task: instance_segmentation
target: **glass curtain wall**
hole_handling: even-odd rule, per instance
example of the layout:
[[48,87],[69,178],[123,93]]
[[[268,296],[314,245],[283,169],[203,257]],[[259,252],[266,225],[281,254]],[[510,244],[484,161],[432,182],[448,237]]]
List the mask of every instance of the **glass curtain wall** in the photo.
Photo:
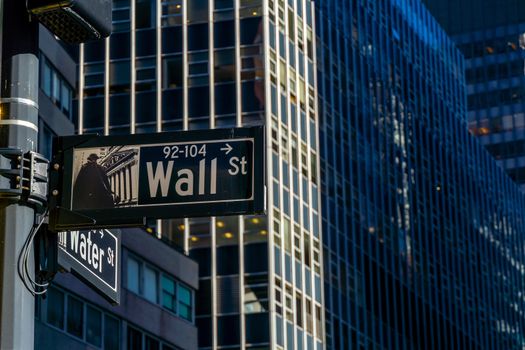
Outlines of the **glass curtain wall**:
[[327,349],[521,349],[525,343],[524,314],[524,198],[515,185],[468,131],[463,57],[421,3],[415,0],[346,1],[318,0],[317,7],[319,120],[322,173],[325,327]]

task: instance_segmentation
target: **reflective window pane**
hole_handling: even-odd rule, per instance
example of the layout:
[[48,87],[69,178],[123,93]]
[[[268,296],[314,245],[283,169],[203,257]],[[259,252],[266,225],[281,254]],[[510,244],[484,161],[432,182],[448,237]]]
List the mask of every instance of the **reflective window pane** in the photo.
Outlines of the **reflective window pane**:
[[139,262],[132,258],[128,256],[127,263],[127,289],[134,292],[138,294],[139,292],[139,266],[140,268]]
[[52,287],[48,289],[47,296],[47,323],[48,323],[58,328],[63,329],[64,325],[64,293]]
[[102,338],[102,313],[99,311],[87,305],[86,312],[86,340],[87,342],[96,346],[100,346]]
[[144,297],[151,302],[156,303],[157,301],[157,286],[158,282],[157,277],[157,272],[145,265],[144,272],[144,279],[143,283]]
[[79,300],[68,295],[67,302],[68,300],[67,309],[67,332],[75,336],[82,338],[83,336],[83,303]]

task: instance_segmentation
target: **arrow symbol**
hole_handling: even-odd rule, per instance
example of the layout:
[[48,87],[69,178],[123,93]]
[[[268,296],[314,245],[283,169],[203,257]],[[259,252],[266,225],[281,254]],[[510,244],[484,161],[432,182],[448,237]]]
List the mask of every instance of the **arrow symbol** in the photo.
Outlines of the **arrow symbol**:
[[226,142],[226,147],[220,148],[221,151],[226,151],[226,155],[227,155],[231,152],[233,148],[227,143]]
[[100,230],[100,234],[101,238],[100,236],[101,240],[104,236],[104,232],[103,231],[105,230]]

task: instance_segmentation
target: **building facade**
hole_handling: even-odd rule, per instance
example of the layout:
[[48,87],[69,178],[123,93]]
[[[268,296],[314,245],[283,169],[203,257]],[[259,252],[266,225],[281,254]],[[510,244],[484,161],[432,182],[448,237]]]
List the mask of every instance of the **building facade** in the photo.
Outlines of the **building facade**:
[[35,349],[48,350],[62,349],[149,350],[184,350],[197,349],[197,329],[195,325],[195,292],[198,287],[198,265],[181,252],[141,229],[126,229],[121,232],[122,241],[121,260],[121,298],[119,306],[112,306],[91,288],[84,284],[74,275],[62,273],[57,274],[45,297],[37,299],[35,318]]
[[465,68],[468,96],[468,119],[470,132],[478,137],[480,141],[512,178],[525,189],[525,178],[525,22],[525,4],[520,1],[511,0],[497,1],[493,0],[473,1],[445,1],[423,0],[429,9],[449,34],[465,57]]
[[[99,349],[116,350],[131,349],[136,350],[149,349],[154,350],[197,349],[197,329],[195,323],[195,294],[198,287],[198,265],[177,247],[159,239],[141,229],[122,229],[121,280],[121,305],[114,307],[71,274],[58,273],[44,297],[37,297],[35,315],[35,349],[47,350],[64,349]],[[39,118],[39,152],[51,159],[53,136],[74,134],[78,116],[75,111],[75,88],[77,84],[77,65],[74,48],[63,46],[45,29],[41,26],[39,36],[40,51]],[[135,164],[128,152],[113,148],[103,157],[104,164],[115,185],[113,191],[119,195],[119,205],[124,206],[136,201],[136,191],[126,186],[126,180]]]
[[525,343],[524,302],[523,195],[467,129],[467,100],[463,57],[423,5],[415,0],[348,1],[318,0],[317,5],[318,80],[324,263],[324,303],[326,310],[326,349],[522,349]]
[[[322,254],[317,126],[314,12],[313,3],[308,0],[273,1],[253,0],[114,0],[113,5],[113,34],[105,41],[81,45],[79,57],[78,129],[80,133],[96,132],[106,135],[262,125],[266,126],[266,161],[267,215],[183,219],[158,222],[156,228],[158,235],[183,247],[199,264],[199,289],[197,297],[195,321],[199,329],[199,348],[206,349],[305,349],[322,349],[324,335],[322,293]],[[115,169],[115,176],[123,178]]]

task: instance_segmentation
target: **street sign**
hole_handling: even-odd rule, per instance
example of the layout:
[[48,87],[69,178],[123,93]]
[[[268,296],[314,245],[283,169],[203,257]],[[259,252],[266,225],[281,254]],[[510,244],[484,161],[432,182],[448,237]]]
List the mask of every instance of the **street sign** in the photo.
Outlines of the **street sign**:
[[93,287],[99,293],[113,303],[117,305],[120,301],[120,234],[119,230],[96,229],[96,230],[67,231],[59,232],[58,237],[58,264],[68,271],[76,275]]
[[116,136],[72,136],[58,138],[55,143],[55,153],[52,166],[56,170],[52,185],[51,224],[57,230],[84,227],[121,227],[142,225],[145,217],[151,219],[264,213],[264,127],[222,129]]

